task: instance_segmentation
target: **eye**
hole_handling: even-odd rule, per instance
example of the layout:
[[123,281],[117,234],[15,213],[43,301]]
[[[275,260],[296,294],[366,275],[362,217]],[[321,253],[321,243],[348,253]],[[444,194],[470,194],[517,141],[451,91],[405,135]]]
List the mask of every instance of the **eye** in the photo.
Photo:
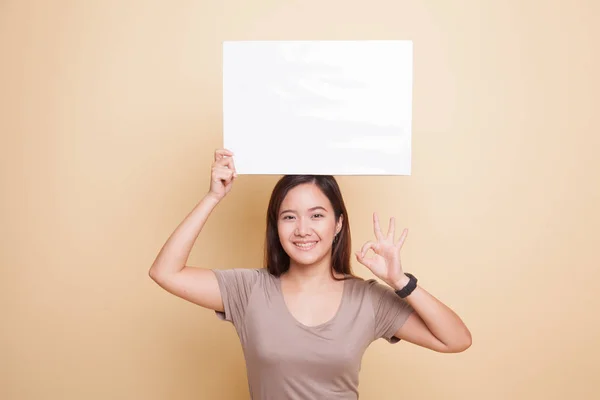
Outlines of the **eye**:
[[294,218],[294,217],[290,215],[287,215],[285,216],[281,219],[286,220],[293,218]]
[[314,214],[313,217],[324,217],[324,215],[322,214]]

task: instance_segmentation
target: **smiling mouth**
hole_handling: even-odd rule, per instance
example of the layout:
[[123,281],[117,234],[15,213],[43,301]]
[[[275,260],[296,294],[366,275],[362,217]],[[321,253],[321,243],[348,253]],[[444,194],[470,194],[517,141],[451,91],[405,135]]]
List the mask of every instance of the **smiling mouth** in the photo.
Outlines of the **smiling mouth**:
[[316,246],[317,242],[310,242],[308,243],[294,243],[295,247],[299,249],[304,251],[308,251],[312,249]]

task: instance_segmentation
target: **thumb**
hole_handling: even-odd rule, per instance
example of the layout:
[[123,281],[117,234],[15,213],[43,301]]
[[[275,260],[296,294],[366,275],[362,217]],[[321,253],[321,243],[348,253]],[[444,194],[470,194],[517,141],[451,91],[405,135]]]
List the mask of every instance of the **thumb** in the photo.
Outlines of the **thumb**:
[[360,251],[356,252],[355,253],[356,257],[359,262],[370,269],[370,260],[362,255]]

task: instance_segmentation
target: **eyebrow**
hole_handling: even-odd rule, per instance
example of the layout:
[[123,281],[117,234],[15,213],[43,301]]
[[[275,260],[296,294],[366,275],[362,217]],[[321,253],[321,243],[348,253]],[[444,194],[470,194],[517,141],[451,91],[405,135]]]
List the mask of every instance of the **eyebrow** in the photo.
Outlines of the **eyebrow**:
[[[325,211],[325,212],[329,211],[325,208],[321,206],[318,206],[308,209],[309,212],[311,212],[319,209]],[[280,212],[280,215],[285,214],[283,213],[290,212],[295,213],[296,211],[294,210],[288,209]]]

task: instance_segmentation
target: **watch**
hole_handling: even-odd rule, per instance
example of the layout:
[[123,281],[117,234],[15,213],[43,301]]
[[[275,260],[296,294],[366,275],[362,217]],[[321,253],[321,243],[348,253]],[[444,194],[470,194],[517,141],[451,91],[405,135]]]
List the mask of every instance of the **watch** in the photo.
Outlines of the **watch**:
[[405,273],[405,275],[409,278],[409,282],[401,289],[395,291],[395,292],[399,297],[404,298],[408,296],[414,291],[417,286],[417,278],[413,275],[409,273]]

